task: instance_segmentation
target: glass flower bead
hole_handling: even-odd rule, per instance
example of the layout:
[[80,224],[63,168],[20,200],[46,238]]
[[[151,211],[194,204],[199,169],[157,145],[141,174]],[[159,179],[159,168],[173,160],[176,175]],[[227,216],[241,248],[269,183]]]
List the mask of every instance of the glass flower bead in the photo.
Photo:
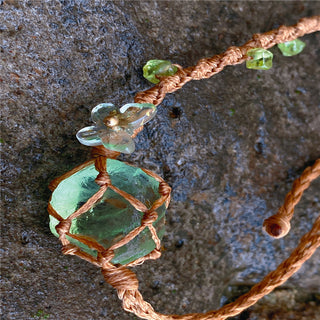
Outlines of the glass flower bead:
[[136,103],[130,103],[123,106],[119,109],[110,103],[102,103],[93,108],[91,114],[91,118],[95,125],[83,128],[78,132],[76,136],[80,143],[89,146],[95,146],[102,145],[111,150],[129,154],[135,150],[135,145],[133,139],[130,137],[133,135],[134,131],[152,119],[156,113],[156,107],[152,104],[144,103],[140,104]]
[[295,39],[295,40],[282,43],[278,44],[278,47],[284,56],[293,56],[298,54],[301,52],[302,52],[306,45],[304,42],[298,39]]
[[161,77],[165,77],[174,75],[178,70],[179,69],[170,62],[171,61],[161,60],[149,60],[143,68],[143,76],[149,81],[155,84],[159,83]]
[[252,59],[246,61],[246,67],[249,69],[263,70],[267,70],[271,68],[272,66],[272,62],[273,56],[272,52],[269,51],[261,48],[256,48],[252,49],[247,52],[247,56],[252,57]]

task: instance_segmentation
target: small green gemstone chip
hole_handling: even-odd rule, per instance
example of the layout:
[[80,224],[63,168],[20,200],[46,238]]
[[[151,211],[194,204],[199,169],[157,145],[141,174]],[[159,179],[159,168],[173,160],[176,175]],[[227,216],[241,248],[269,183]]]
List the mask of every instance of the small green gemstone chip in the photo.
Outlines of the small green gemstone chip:
[[301,52],[302,52],[306,45],[304,42],[298,39],[295,39],[295,40],[282,43],[278,44],[278,47],[284,56],[293,56],[298,54]]
[[174,75],[178,70],[179,69],[170,62],[171,61],[161,60],[149,60],[143,68],[143,75],[146,79],[155,84],[156,84],[160,82],[159,77],[165,77]]
[[260,48],[255,48],[253,49],[252,49],[247,52],[247,56],[252,57],[252,59],[246,61],[246,67],[249,69],[263,70],[267,70],[271,68],[272,67],[272,63],[273,55],[270,51]]

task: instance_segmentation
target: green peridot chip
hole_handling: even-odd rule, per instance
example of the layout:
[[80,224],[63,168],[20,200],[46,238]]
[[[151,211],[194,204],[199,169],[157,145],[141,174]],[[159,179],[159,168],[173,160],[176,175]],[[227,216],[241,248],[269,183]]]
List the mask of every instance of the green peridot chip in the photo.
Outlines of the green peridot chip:
[[272,62],[273,56],[272,52],[269,51],[261,48],[256,48],[252,49],[247,52],[247,56],[252,57],[252,59],[246,61],[246,67],[249,69],[263,70],[267,70],[271,68],[272,66]]
[[295,39],[295,40],[282,43],[278,44],[278,47],[284,56],[293,56],[298,54],[301,52],[302,52],[306,45],[304,42],[298,39]]
[[174,75],[178,70],[179,69],[175,66],[169,61],[163,60],[149,60],[143,68],[143,75],[146,79],[155,84],[159,83],[160,81],[159,77],[165,77]]

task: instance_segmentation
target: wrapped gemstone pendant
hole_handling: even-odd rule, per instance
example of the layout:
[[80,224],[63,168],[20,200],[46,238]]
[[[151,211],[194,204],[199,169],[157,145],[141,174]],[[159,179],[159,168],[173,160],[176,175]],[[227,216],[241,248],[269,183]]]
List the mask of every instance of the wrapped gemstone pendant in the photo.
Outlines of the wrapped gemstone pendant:
[[[93,138],[93,134],[89,137],[79,136],[94,147],[94,153],[95,158],[77,167],[51,183],[49,188],[53,191],[48,208],[50,215],[50,228],[53,234],[60,238],[63,245],[63,252],[67,254],[75,254],[99,266],[99,260],[102,254],[112,265],[130,265],[140,263],[147,259],[154,259],[160,257],[160,243],[165,231],[165,215],[170,199],[170,188],[163,179],[150,171],[145,169],[141,169],[115,159],[120,153],[109,151],[102,146],[94,146],[103,140],[104,135],[116,135],[118,131],[106,130]],[[93,109],[92,120],[96,123],[95,132],[101,132],[100,126],[109,121],[120,127],[119,132],[128,134],[130,139],[135,129],[141,126],[155,114],[155,107],[151,105],[128,104],[117,110],[112,104],[103,104]]]

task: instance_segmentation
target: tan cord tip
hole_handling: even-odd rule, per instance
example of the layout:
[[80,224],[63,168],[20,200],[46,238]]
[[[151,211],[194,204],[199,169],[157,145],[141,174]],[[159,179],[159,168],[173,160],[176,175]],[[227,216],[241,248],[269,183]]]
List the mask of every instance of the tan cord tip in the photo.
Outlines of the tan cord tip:
[[276,238],[281,238],[288,234],[290,230],[291,226],[290,221],[282,217],[279,217],[279,211],[278,213],[272,216],[265,220],[263,224],[263,228],[271,237]]

